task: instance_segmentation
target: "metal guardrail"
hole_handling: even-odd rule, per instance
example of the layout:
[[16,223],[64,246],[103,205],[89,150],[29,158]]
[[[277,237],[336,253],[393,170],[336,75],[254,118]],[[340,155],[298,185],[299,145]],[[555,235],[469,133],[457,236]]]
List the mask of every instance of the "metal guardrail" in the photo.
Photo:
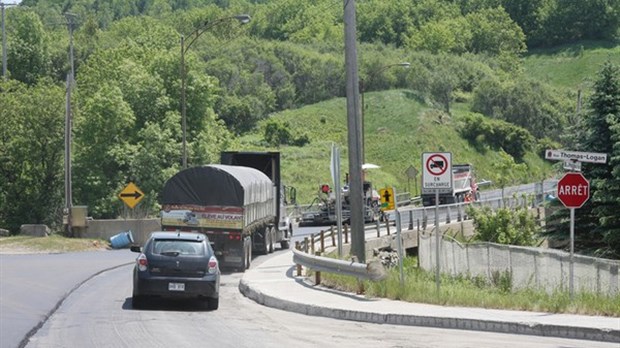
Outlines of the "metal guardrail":
[[319,256],[311,255],[299,250],[293,249],[294,256],[293,259],[294,263],[307,267],[315,271],[321,271],[325,272],[352,276],[361,279],[366,279],[374,281],[378,281],[386,278],[387,276],[385,269],[379,260],[375,260],[371,261],[366,264],[352,261],[348,261]]
[[[301,275],[301,265],[317,272],[317,283],[320,283],[320,272],[325,272],[353,276],[359,279],[365,279],[376,281],[384,279],[388,274],[379,260],[373,260],[366,264],[330,258],[317,255],[313,255],[315,242],[313,234],[310,239],[303,242],[303,247],[299,245],[293,250],[294,256],[293,260],[298,266],[298,274]],[[451,211],[458,213],[454,220],[459,221],[467,219],[465,207],[472,204],[476,206],[489,206],[493,210],[503,207],[534,207],[542,203],[533,195],[526,195],[519,197],[507,197],[472,203],[458,203],[440,206],[446,210],[446,219],[440,221],[448,223],[452,220]],[[423,228],[427,227],[427,221],[432,220],[430,215],[434,215],[434,207],[419,207],[410,204],[398,207],[401,214],[407,212],[411,215],[415,211],[421,211]],[[377,220],[375,226],[365,225],[365,231],[377,229],[377,237],[380,237],[380,224]],[[320,250],[324,252],[325,231],[321,231],[320,240]],[[390,234],[389,226],[395,220],[388,218],[386,225],[387,234]],[[332,246],[335,246],[333,227],[328,235],[332,240]],[[400,226],[405,229],[413,229],[413,220],[411,220],[408,227]],[[345,226],[345,243],[348,243],[348,232]],[[546,190],[537,196],[543,196],[553,191]],[[418,230],[421,223],[418,219]],[[310,248],[312,253],[307,253]],[[391,210],[388,214],[394,214]]]

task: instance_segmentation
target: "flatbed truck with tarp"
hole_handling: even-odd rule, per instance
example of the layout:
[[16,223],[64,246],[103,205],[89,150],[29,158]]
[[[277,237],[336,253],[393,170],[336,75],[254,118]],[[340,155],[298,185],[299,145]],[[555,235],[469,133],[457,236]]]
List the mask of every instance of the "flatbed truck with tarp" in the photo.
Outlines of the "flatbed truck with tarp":
[[162,229],[168,231],[192,231],[206,234],[214,248],[218,260],[223,268],[233,268],[243,272],[250,266],[253,252],[266,254],[274,251],[276,242],[284,249],[289,248],[292,229],[284,210],[285,201],[282,195],[284,191],[280,184],[280,157],[278,152],[222,152],[221,162],[226,164],[214,164],[188,168],[177,173],[165,183],[162,193]]

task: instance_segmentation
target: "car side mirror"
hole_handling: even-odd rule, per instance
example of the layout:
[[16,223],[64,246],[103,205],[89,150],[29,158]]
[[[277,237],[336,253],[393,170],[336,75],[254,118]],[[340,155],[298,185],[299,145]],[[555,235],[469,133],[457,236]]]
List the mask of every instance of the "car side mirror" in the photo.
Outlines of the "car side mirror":
[[138,245],[132,245],[131,247],[130,245],[130,249],[133,253],[134,252],[140,253],[142,248]]

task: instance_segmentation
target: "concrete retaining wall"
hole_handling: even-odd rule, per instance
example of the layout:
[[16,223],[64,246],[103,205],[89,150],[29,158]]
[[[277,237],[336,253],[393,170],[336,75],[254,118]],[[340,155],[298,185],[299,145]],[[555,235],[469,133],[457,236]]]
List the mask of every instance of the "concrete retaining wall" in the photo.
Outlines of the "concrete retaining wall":
[[131,230],[134,239],[134,243],[143,245],[151,232],[161,230],[161,226],[160,219],[156,218],[157,219],[137,219],[115,220],[88,220],[86,228],[77,228],[76,231],[79,237],[86,238],[98,238],[107,240],[111,237],[119,233]]

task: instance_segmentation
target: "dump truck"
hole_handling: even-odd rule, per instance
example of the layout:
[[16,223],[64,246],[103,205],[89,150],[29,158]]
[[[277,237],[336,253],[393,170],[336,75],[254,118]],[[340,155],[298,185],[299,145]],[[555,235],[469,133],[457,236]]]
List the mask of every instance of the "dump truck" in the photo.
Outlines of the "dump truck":
[[253,253],[267,254],[273,252],[277,242],[284,249],[289,248],[292,234],[292,226],[285,212],[284,190],[280,183],[280,154],[276,152],[222,152],[221,163],[188,168],[177,173],[165,183],[161,198],[162,208],[161,219],[163,231],[189,231],[207,234],[222,267],[244,271],[250,267]]
[[[452,166],[452,189],[441,189],[439,193],[439,204],[448,204],[472,202],[479,200],[478,186],[475,179],[473,165],[469,164],[456,164]],[[430,206],[435,205],[435,190],[422,188],[422,192],[421,196],[423,206]]]

